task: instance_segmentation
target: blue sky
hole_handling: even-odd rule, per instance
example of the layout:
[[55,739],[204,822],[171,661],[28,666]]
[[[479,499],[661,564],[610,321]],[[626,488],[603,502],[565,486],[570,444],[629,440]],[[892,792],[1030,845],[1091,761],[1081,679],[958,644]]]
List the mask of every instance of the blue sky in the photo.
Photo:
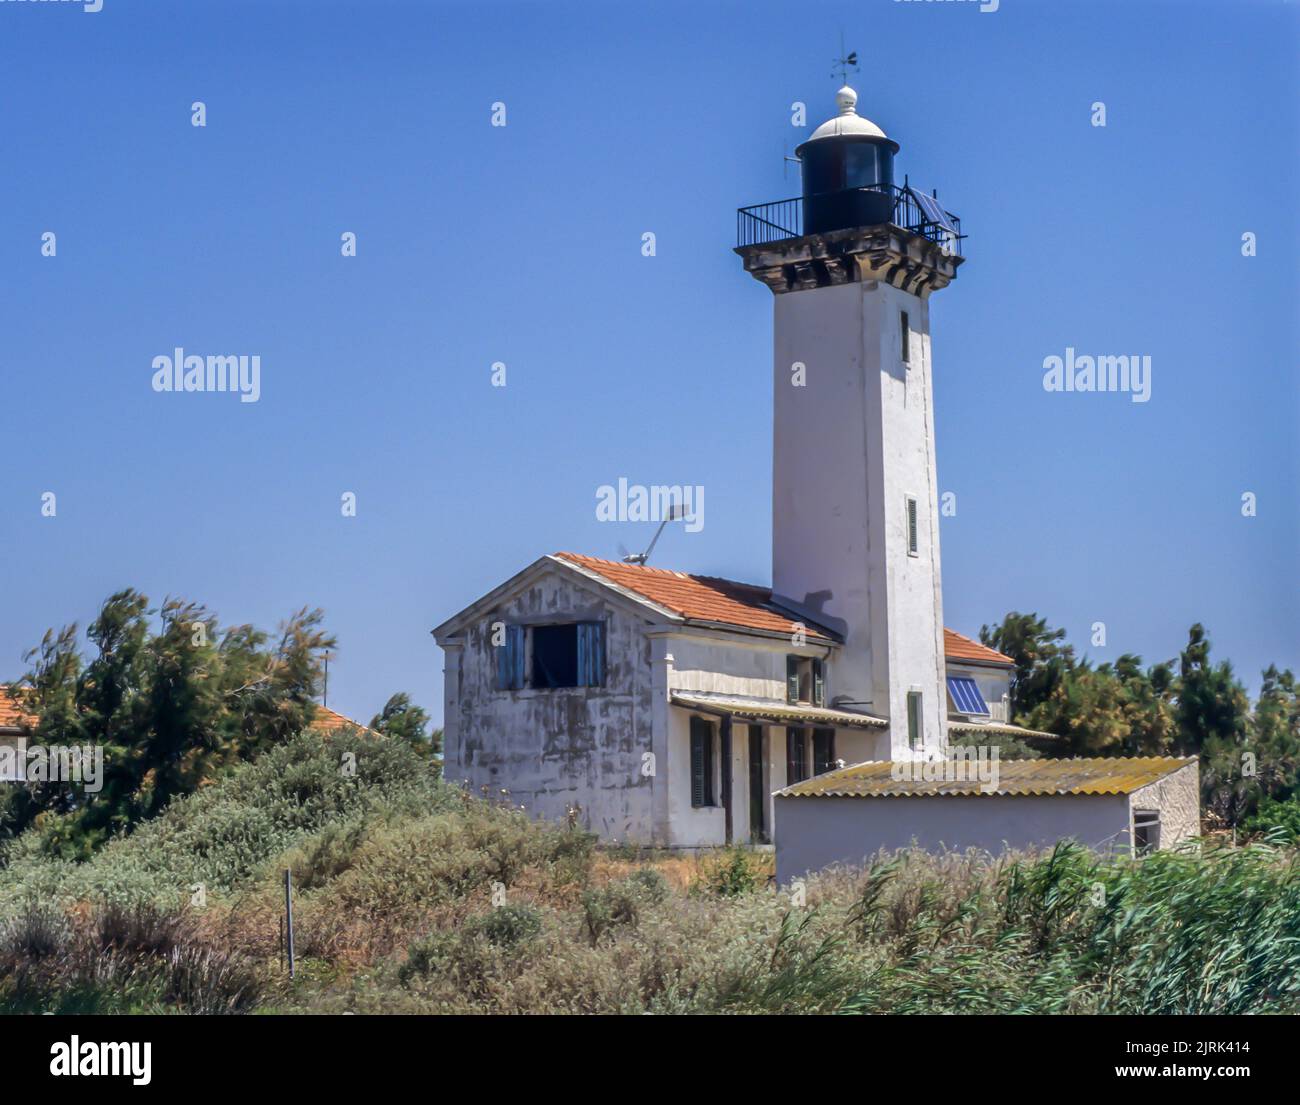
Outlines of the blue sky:
[[[96,14],[72,4],[0,3],[0,140],[6,175],[0,225],[4,278],[0,355],[8,411],[0,502],[0,677],[16,677],[46,627],[87,619],[120,586],[204,601],[226,622],[271,626],[301,605],[323,606],[341,645],[331,672],[330,704],[365,721],[398,689],[441,716],[441,657],[428,630],[545,552],[564,549],[614,557],[649,540],[653,526],[596,522],[595,488],[618,480],[706,487],[704,530],[665,532],[655,564],[762,582],[770,580],[771,296],[733,255],[736,206],[798,194],[782,157],[832,111],[839,35],[864,58],[858,108],[902,144],[898,166],[963,217],[968,260],[954,285],[931,301],[939,481],[959,505],[941,527],[946,624],[970,634],[1013,609],[1039,611],[1084,647],[1093,621],[1108,625],[1102,660],[1133,650],[1149,662],[1175,655],[1197,619],[1253,687],[1264,664],[1300,662],[1297,319],[1297,7],[1278,3],[1051,3],[1003,0],[995,13],[971,3],[705,4],[178,3],[107,0]],[[174,349],[261,356],[261,398],[153,392],[151,360]],[[1151,355],[1152,399],[1044,392],[1043,359],[1065,351]],[[807,102],[809,128],[791,127],[791,102]],[[342,232],[357,234],[357,257],[340,256]],[[58,515],[41,517],[41,493],[53,490]],[[191,126],[192,102],[206,103],[207,127]],[[507,104],[507,127],[489,125],[495,101]],[[1241,256],[1242,233],[1257,234],[1258,256]],[[1257,517],[1241,517],[1244,491],[1258,496]],[[507,364],[507,387],[490,386],[495,361]],[[57,233],[57,256],[40,255],[44,232]],[[1106,103],[1107,126],[1090,125],[1093,102]],[[341,516],[345,491],[357,494],[357,517]],[[641,256],[643,232],[657,235],[657,256]]]

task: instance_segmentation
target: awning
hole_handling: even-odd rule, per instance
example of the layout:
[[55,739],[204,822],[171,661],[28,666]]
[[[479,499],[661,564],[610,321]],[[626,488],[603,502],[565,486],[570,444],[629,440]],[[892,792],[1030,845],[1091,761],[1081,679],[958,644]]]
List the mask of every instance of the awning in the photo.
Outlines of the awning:
[[792,703],[755,697],[697,692],[672,692],[671,699],[673,704],[688,709],[747,720],[768,721],[781,724],[854,728],[876,728],[889,726],[887,720],[862,713]]
[[1030,729],[1007,723],[959,721],[950,719],[947,727],[949,733],[965,734],[991,733],[1012,736],[1042,738],[1057,741],[1064,739],[1058,734]]

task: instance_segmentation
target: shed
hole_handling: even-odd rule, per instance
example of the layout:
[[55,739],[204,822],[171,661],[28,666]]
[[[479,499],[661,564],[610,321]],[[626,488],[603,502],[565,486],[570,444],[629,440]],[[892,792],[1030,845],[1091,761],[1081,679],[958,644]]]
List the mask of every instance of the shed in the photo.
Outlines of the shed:
[[1050,846],[1068,837],[1100,852],[1162,850],[1199,834],[1199,779],[1196,759],[1168,757],[989,760],[951,760],[926,763],[866,762],[830,772],[775,792],[774,811],[778,880],[782,883],[835,864],[859,865],[877,853],[915,846],[928,851],[979,849],[995,855],[1006,850]]

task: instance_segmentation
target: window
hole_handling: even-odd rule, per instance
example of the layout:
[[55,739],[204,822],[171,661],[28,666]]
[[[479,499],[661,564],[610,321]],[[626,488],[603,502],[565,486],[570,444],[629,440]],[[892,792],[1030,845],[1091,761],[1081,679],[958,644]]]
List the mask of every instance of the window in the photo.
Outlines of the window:
[[909,691],[907,697],[907,719],[909,747],[914,750],[922,746],[922,693],[918,691]]
[[967,676],[948,676],[946,682],[953,706],[956,712],[966,715],[981,716],[989,716],[990,711],[974,678]]
[[787,728],[787,786],[803,781],[809,777],[807,767],[807,743],[805,730],[798,728]]
[[534,627],[532,633],[532,652],[531,685],[536,688],[598,687],[604,684],[604,645],[603,622],[584,622]]
[[909,556],[917,556],[919,547],[918,532],[918,508],[916,498],[908,496],[906,500],[907,547]]
[[900,312],[901,357],[903,364],[910,364],[910,326],[908,312]]
[[506,625],[504,642],[496,646],[496,689],[521,689],[524,685],[525,632],[523,626],[515,625]]
[[698,716],[692,715],[690,721],[691,802],[695,808],[714,806],[713,774],[715,727],[714,723]]
[[1159,811],[1147,810],[1135,810],[1133,814],[1134,824],[1134,849],[1137,855],[1145,855],[1160,849],[1160,816]]
[[808,703],[819,706],[824,705],[824,666],[821,658],[809,658],[790,655],[787,658],[787,701],[794,703]]
[[820,728],[813,731],[813,775],[820,775],[832,770],[835,765],[835,733],[833,729]]

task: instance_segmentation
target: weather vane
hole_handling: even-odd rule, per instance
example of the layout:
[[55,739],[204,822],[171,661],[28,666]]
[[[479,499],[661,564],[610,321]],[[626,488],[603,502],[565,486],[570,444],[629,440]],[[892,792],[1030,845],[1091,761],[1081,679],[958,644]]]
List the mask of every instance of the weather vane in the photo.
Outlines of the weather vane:
[[841,31],[840,38],[840,56],[833,60],[832,77],[838,72],[842,84],[847,85],[850,70],[855,72],[859,71],[858,57],[856,51],[845,53],[843,35]]

